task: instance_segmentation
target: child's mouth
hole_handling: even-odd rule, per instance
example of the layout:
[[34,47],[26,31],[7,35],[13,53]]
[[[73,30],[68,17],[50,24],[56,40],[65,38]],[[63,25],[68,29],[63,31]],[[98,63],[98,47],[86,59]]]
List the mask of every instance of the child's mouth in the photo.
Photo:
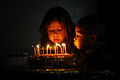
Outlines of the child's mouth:
[[58,39],[54,39],[55,42],[58,42],[60,40]]

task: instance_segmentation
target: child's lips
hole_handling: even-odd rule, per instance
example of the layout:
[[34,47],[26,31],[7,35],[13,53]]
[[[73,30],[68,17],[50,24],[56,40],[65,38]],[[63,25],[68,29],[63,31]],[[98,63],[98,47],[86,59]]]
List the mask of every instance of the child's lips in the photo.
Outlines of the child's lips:
[[58,39],[54,39],[55,42],[58,42],[60,40]]

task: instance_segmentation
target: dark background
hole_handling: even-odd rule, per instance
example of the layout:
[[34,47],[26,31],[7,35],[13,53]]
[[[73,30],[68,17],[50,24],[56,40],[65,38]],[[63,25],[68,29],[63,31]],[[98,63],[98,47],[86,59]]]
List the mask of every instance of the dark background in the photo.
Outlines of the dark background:
[[2,33],[2,44],[3,42],[2,48],[3,50],[6,49],[9,51],[24,51],[30,49],[33,44],[35,44],[39,43],[40,37],[41,36],[38,30],[39,30],[40,25],[45,14],[49,8],[57,6],[60,6],[64,8],[69,12],[71,17],[72,17],[74,23],[76,23],[79,18],[84,16],[87,15],[91,14],[95,14],[97,10],[97,1],[95,0],[73,0],[75,1],[71,0],[17,0],[9,1],[4,0],[1,4],[2,11],[2,28],[3,26]]
[[40,37],[41,36],[38,30],[39,30],[40,25],[43,18],[48,9],[52,7],[59,6],[63,7],[64,8],[68,11],[71,16],[74,23],[76,24],[77,20],[79,20],[81,17],[92,14],[96,14],[99,15],[99,16],[103,22],[104,26],[105,24],[108,31],[108,34],[106,38],[107,39],[107,43],[109,47],[109,49],[113,54],[113,58],[118,67],[119,67],[119,44],[119,36],[120,16],[119,11],[120,9],[119,2],[114,0],[109,1],[105,0],[11,0],[2,0],[0,3],[1,22],[0,26],[1,37],[0,39],[2,40],[1,42],[0,55],[7,54],[17,53],[22,52],[20,53],[30,52],[32,49],[32,45],[35,44],[39,43]]

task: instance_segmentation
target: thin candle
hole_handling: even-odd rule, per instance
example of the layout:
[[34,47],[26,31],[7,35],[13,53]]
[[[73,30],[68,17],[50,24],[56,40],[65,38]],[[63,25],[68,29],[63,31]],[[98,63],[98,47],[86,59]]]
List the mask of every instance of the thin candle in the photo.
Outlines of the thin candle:
[[66,44],[65,47],[65,53],[67,53],[66,48]]
[[39,45],[36,45],[37,49],[37,55],[40,56],[40,52]]
[[54,46],[55,52],[56,55],[56,46]]
[[36,56],[36,50],[34,46],[34,52]]
[[65,43],[62,43],[63,49],[63,54],[66,53],[66,47]]
[[43,48],[43,55],[44,53],[44,46]]
[[61,45],[56,43],[57,49],[57,55],[58,53],[58,46],[61,47]]
[[65,50],[63,46],[63,53],[64,55],[64,50]]
[[36,50],[34,46],[32,46],[32,47],[34,51],[35,56],[36,54]]
[[57,55],[58,53],[58,44],[56,43]]
[[57,55],[58,53],[58,45],[57,47]]
[[61,55],[62,53],[62,45],[61,47]]
[[51,45],[50,47],[50,56],[51,54]]
[[47,45],[47,53],[48,55],[48,51],[49,45]]

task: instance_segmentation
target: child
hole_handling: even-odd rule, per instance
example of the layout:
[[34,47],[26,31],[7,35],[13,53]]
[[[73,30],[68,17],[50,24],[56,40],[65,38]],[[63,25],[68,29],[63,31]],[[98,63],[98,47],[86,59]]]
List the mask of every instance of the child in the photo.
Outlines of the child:
[[77,26],[75,28],[75,32],[76,36],[74,38],[74,45],[79,49],[83,49],[87,51],[92,50],[94,49],[102,46],[106,44],[103,43],[105,43],[106,31],[105,27],[102,25],[97,17],[98,16],[92,15],[84,17],[83,18],[79,20]]
[[66,10],[60,7],[53,7],[55,8],[50,8],[43,19],[42,23],[40,27],[40,32],[42,35],[41,40],[41,44],[42,46],[46,46],[47,44],[54,45],[57,43],[59,44],[64,43],[66,44],[67,50],[67,52],[70,48],[73,35],[71,34],[73,29],[74,32],[74,28],[73,27],[74,25],[72,21],[70,16]]
[[[78,21],[78,23],[76,27],[75,26],[75,31],[76,35],[74,39],[74,44],[77,48],[78,49],[78,53],[77,54],[81,57],[77,60],[81,61],[79,63],[87,64],[87,70],[91,71],[95,70],[93,71],[100,70],[109,70],[114,71],[115,67],[113,62],[111,53],[109,52],[105,43],[105,39],[104,41],[106,34],[106,28],[103,26],[102,25],[97,17],[98,16],[92,15],[90,16],[88,16],[84,17]],[[80,53],[82,49],[82,51],[85,51],[82,54]]]

